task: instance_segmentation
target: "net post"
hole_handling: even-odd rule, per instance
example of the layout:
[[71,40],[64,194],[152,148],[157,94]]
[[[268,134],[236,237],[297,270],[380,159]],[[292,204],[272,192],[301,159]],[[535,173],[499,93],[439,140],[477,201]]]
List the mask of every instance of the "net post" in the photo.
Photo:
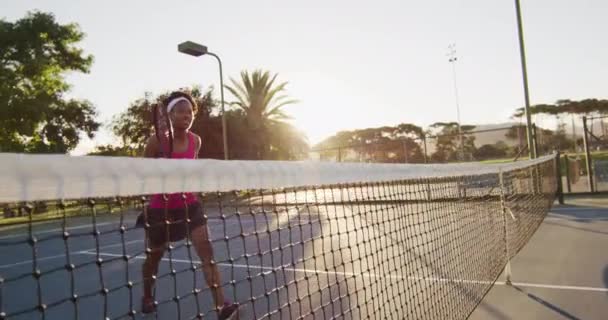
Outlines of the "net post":
[[572,192],[571,187],[570,173],[570,169],[569,158],[567,154],[564,154],[564,158],[566,181],[567,192],[570,193]]
[[536,195],[536,187],[535,178],[534,169],[535,168],[532,167],[528,168],[529,175],[530,175],[528,179],[531,192],[532,195]]
[[533,123],[532,126],[533,141],[533,145],[532,158],[534,158],[538,157],[538,148],[537,131],[537,127],[535,123]]
[[404,139],[403,142],[404,159],[404,162],[407,163],[408,163],[407,146],[406,139]]
[[591,155],[589,145],[588,136],[587,117],[584,116],[582,117],[583,121],[583,141],[585,153],[586,160],[586,164],[588,183],[588,191],[592,193],[594,192],[593,175],[593,170],[591,160]]
[[503,236],[505,245],[505,253],[506,263],[504,271],[506,279],[505,282],[506,285],[512,285],[511,278],[511,272],[510,257],[508,235],[507,212],[505,197],[505,191],[504,176],[502,168],[499,171],[500,196],[501,208],[503,219],[503,226],[504,232]]
[[426,136],[423,135],[422,137],[424,150],[424,163],[428,163],[427,152],[427,147]]
[[556,152],[555,161],[556,178],[557,190],[557,195],[559,204],[563,205],[564,204],[563,185],[561,174],[561,156],[559,151]]

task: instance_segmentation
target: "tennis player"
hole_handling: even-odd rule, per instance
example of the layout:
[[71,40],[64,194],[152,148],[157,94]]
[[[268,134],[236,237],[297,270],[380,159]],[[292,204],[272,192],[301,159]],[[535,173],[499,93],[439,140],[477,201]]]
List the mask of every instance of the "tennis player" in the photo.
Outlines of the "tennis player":
[[[209,239],[206,219],[203,214],[201,205],[197,197],[191,193],[179,193],[181,194],[153,195],[150,199],[149,205],[138,221],[138,226],[144,226],[146,221],[149,225],[146,234],[149,249],[143,266],[144,294],[142,301],[142,313],[153,313],[157,307],[152,293],[159,264],[169,243],[182,240],[189,236],[196,251],[202,262],[202,268],[207,285],[210,289],[218,312],[218,319],[233,319],[238,312],[238,304],[225,300],[220,278],[220,274],[216,265],[211,263],[213,256],[213,249]],[[182,92],[173,92],[163,101],[162,106],[166,106],[166,110],[172,124],[173,134],[173,143],[170,158],[177,159],[196,159],[201,147],[201,138],[190,131],[197,108],[197,104],[189,94]],[[154,134],[149,138],[145,151],[145,157],[158,157],[162,150],[158,138]]]

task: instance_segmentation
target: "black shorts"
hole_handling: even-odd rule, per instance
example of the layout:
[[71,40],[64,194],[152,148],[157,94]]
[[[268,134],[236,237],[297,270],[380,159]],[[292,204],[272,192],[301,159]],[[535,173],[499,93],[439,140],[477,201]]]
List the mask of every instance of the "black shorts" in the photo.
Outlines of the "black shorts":
[[[137,217],[136,227],[141,227],[146,229],[146,236],[149,242],[149,247],[158,247],[163,245],[168,242],[173,242],[180,241],[186,238],[191,231],[197,227],[206,225],[207,221],[203,214],[202,208],[199,202],[191,203],[187,208],[169,209],[147,208],[145,217],[143,212]],[[190,221],[188,225],[186,221],[188,217]]]

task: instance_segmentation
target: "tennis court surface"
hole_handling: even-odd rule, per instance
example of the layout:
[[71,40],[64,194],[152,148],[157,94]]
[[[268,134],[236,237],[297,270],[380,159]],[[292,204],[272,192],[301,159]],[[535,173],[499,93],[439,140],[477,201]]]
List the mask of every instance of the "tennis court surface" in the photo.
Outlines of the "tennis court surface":
[[605,251],[608,244],[608,199],[566,199],[566,205],[554,207],[529,243],[511,262],[513,286],[504,286],[504,274],[472,315],[471,319],[606,319],[608,307],[608,256]]
[[[147,194],[193,192],[200,195],[214,253],[212,264],[218,265],[226,298],[241,304],[240,319],[382,319],[459,319],[594,318],[596,307],[606,307],[606,260],[599,250],[606,231],[605,209],[562,207],[551,208],[557,191],[554,156],[507,164],[402,165],[216,161],[181,161],[148,159],[72,158],[57,156],[2,155],[3,170],[0,198],[6,210],[23,213],[26,222],[0,228],[0,311],[3,319],[216,319],[212,296],[204,280],[200,259],[188,240],[173,242],[162,259],[155,286],[156,313],[141,315],[142,266],[147,254],[146,228],[135,227],[136,216],[146,208]],[[503,285],[506,266],[510,266],[514,287]],[[54,216],[60,218],[40,223],[34,220]]]

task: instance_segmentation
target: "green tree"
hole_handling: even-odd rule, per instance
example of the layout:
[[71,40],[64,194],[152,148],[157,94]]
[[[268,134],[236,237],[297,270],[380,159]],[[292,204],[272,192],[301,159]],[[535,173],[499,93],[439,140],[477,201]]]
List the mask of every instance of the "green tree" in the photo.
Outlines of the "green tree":
[[86,155],[93,156],[129,156],[127,157],[137,156],[133,149],[124,146],[106,145],[98,146],[94,150]]
[[[254,135],[248,125],[246,114],[243,109],[226,110],[227,133],[230,159],[251,159],[256,140],[260,139],[266,143],[265,159],[282,160],[302,159],[308,150],[308,146],[302,135],[287,123],[274,121],[268,124],[268,129],[257,132],[265,136]],[[148,93],[131,103],[126,111],[114,117],[110,126],[115,135],[121,139],[121,146],[115,146],[110,151],[117,151],[122,152],[125,148],[130,150],[130,154],[141,154],[149,136],[154,134],[151,113],[154,104],[170,93],[165,92],[159,95]],[[223,159],[222,121],[217,102],[212,94],[213,88],[211,87],[204,91],[197,87],[181,89],[190,93],[197,103],[198,109],[191,130],[202,138],[202,147],[199,153],[199,158]],[[95,152],[108,153],[106,149]]]
[[309,147],[307,140],[303,138],[305,134],[297,130],[288,123],[282,122],[273,122],[269,124],[269,129],[266,133],[271,133],[268,138],[269,144],[269,150],[265,159],[280,160],[296,160],[305,159],[308,157]]
[[349,148],[352,143],[351,140],[354,133],[353,131],[340,131],[319,143],[314,146],[312,151],[319,154],[320,160],[333,159],[340,160],[344,159],[347,155],[347,148]]
[[[152,119],[152,110],[154,105],[160,100],[169,95],[168,91],[155,96],[151,93],[145,93],[143,97],[134,101],[128,106],[127,110],[113,117],[110,127],[114,134],[121,140],[121,145],[116,148],[127,148],[131,150],[131,154],[141,154],[149,137],[154,133]],[[217,105],[213,98],[211,87],[204,92],[200,88],[196,87],[181,89],[190,93],[197,103],[198,109],[195,119],[192,126],[192,131],[202,137],[204,146],[201,150],[200,157],[206,157],[219,158],[223,151],[221,141],[221,121],[212,115],[216,113]]]
[[563,124],[555,131],[539,128],[537,128],[537,135],[542,136],[542,140],[538,142],[539,153],[543,154],[547,154],[557,150],[567,150],[573,148],[575,142],[567,137]]
[[[534,105],[530,107],[530,115],[542,114],[554,116],[560,125],[563,116],[569,114],[572,118],[572,122],[574,123],[574,116],[599,116],[608,115],[608,99],[584,99],[579,101],[575,101],[567,99],[562,99],[555,102],[555,104],[544,104]],[[559,137],[562,141],[559,143],[555,141],[551,141],[551,143],[556,143],[561,146],[566,145],[570,145],[575,151],[575,147],[578,143],[574,140],[577,140],[574,134],[574,125],[573,123],[572,137],[569,139],[573,142],[568,144],[564,137]],[[544,131],[537,131],[537,143],[542,144],[546,144],[545,142]],[[513,118],[519,118],[524,116],[525,114],[524,108],[518,108],[513,115]],[[600,122],[602,134],[605,134],[605,127],[603,119]],[[549,140],[556,137],[548,137]],[[560,131],[559,127],[556,131]]]
[[92,55],[87,55],[76,45],[85,37],[76,24],[59,24],[51,13],[32,12],[14,23],[0,18],[0,86],[0,150],[6,152],[65,153],[75,148],[80,140],[80,135],[84,133],[92,138],[100,125],[96,120],[96,111],[91,102],[65,98],[70,86],[63,77],[68,72],[88,72],[93,60]]
[[234,106],[243,111],[246,119],[246,124],[250,133],[257,138],[249,139],[250,147],[250,153],[246,158],[253,159],[264,159],[268,157],[272,154],[272,137],[274,134],[271,130],[272,127],[282,123],[289,118],[283,109],[286,106],[298,102],[294,99],[290,99],[285,93],[287,82],[276,83],[278,74],[271,75],[269,71],[255,70],[251,74],[247,71],[241,72],[240,82],[232,78],[230,79],[231,85],[224,86],[232,95],[237,100],[230,102],[230,106]]
[[[539,114],[544,114],[556,116],[562,114],[575,114],[579,115],[602,114],[608,114],[608,99],[585,99],[578,101],[574,101],[566,99],[562,99],[553,104],[541,104],[530,106],[530,115]],[[513,115],[514,118],[524,117],[525,113],[525,108],[518,108]]]
[[445,162],[456,161],[460,159],[461,149],[460,135],[462,134],[462,138],[464,147],[464,159],[469,159],[475,153],[475,138],[470,132],[476,127],[472,125],[460,125],[461,134],[458,130],[458,124],[455,122],[450,122],[446,123],[442,122],[438,122],[430,125],[430,131],[435,132],[435,151],[431,156],[431,160],[435,162]]
[[121,147],[125,147],[131,149],[135,154],[140,153],[144,149],[147,139],[153,134],[152,109],[155,102],[156,102],[151,93],[145,93],[144,97],[138,99],[130,103],[126,111],[114,116],[110,124],[110,128],[114,134],[121,140]]
[[527,130],[525,125],[517,124],[519,125],[514,125],[509,128],[505,134],[505,139],[512,140],[517,142],[517,147],[514,147],[510,153],[510,155],[514,156],[524,151],[524,149],[527,149]]
[[404,123],[393,127],[388,126],[355,130],[351,131],[342,131],[326,139],[315,146],[314,150],[319,153],[322,159],[339,159],[343,161],[395,162],[408,162],[412,163],[419,162],[423,162],[424,158],[421,147],[418,142],[424,134],[423,129],[415,125]]
[[[574,149],[575,141],[567,135],[565,130],[566,124],[562,123],[558,123],[557,128],[555,131],[537,127],[536,130],[536,141],[538,150],[540,154],[550,153],[556,150],[564,151]],[[527,134],[525,125],[514,125],[509,129],[505,135],[506,138],[515,141],[519,141],[519,148],[513,151],[512,155],[514,155],[521,151],[522,148],[527,148],[527,144],[525,140]]]
[[497,159],[506,157],[508,153],[509,148],[507,144],[503,141],[499,141],[494,144],[486,144],[482,146],[475,150],[474,155],[475,159],[478,160]]
[[418,163],[424,162],[424,152],[420,144],[425,135],[424,130],[420,127],[413,124],[403,123],[396,126],[396,130],[393,134],[394,139],[402,141],[402,145],[401,148],[397,148],[398,152],[397,155],[399,162]]

